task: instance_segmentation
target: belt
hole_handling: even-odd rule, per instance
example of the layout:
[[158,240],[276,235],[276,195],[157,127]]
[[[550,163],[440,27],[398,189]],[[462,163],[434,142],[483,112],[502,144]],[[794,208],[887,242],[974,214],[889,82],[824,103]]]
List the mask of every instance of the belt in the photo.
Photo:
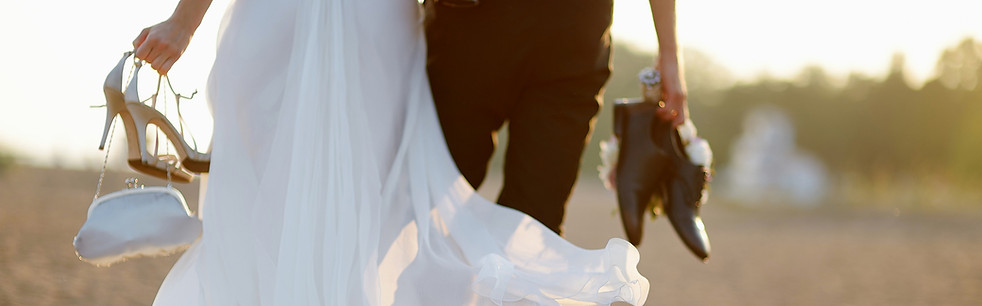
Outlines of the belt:
[[449,7],[464,8],[474,7],[479,4],[479,0],[434,0],[435,2]]

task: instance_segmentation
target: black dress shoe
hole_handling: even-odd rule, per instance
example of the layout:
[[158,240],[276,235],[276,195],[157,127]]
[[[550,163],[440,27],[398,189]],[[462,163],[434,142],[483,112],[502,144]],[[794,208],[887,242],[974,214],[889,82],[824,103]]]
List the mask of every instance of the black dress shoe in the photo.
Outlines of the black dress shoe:
[[704,190],[710,174],[707,168],[693,164],[684,152],[682,142],[676,129],[672,128],[664,132],[665,136],[660,138],[660,146],[669,150],[672,166],[666,182],[666,189],[667,193],[663,203],[665,212],[673,227],[678,235],[691,252],[704,261],[708,258],[710,250],[709,239],[699,213]]
[[616,189],[621,218],[629,241],[636,246],[642,241],[645,214],[654,211],[654,205],[660,202],[674,229],[688,249],[701,259],[707,260],[710,250],[709,239],[699,213],[703,192],[709,177],[709,169],[692,163],[685,152],[678,131],[668,122],[656,118],[657,104],[638,100],[621,100],[614,105],[614,133],[620,141],[620,147],[616,172]]
[[665,179],[671,164],[670,152],[657,144],[670,141],[658,139],[669,136],[661,130],[671,129],[668,123],[659,121],[656,117],[657,104],[638,100],[629,101],[623,100],[616,103],[614,107],[614,133],[620,141],[620,146],[616,172],[616,190],[622,223],[629,241],[636,246],[642,241],[644,217],[658,199],[662,197],[666,190]]
[[474,7],[479,4],[479,0],[435,0],[436,2],[445,6],[452,7],[461,8]]

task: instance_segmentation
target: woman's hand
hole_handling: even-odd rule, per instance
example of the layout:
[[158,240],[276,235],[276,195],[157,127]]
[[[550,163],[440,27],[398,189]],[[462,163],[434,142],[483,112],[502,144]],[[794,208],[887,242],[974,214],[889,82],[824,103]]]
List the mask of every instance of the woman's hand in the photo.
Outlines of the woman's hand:
[[681,71],[679,60],[660,56],[657,68],[661,75],[661,99],[665,105],[657,110],[657,116],[661,119],[667,121],[672,121],[674,127],[681,125],[689,118],[689,112],[687,104],[687,91]]
[[133,42],[136,57],[148,62],[161,75],[166,75],[173,65],[180,57],[188,46],[192,36],[202,20],[212,0],[181,0],[170,18],[158,24],[144,29]]
[[189,44],[193,33],[186,25],[182,25],[172,19],[168,20],[144,29],[133,42],[136,57],[148,62],[160,75],[166,75],[175,62],[179,59]]

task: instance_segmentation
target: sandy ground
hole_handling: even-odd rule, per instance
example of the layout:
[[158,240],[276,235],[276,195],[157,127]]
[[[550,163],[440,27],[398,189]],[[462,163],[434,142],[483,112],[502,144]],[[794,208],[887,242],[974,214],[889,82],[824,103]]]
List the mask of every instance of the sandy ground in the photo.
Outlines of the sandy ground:
[[[648,224],[639,268],[652,284],[648,305],[982,305],[982,209],[947,212],[911,212],[888,209],[823,209],[806,211],[783,209],[746,209],[713,201],[702,211],[713,243],[712,258],[704,264],[688,253],[663,218]],[[178,256],[136,259],[106,268],[95,267],[77,260],[70,242],[83,221],[99,175],[94,172],[25,168],[13,168],[0,178],[0,305],[149,305],[161,281]],[[610,237],[622,237],[613,197],[588,176],[584,176],[571,201],[565,227],[568,240],[587,248],[601,248]],[[118,190],[124,177],[133,173],[108,173],[106,191]],[[193,207],[196,203],[197,187],[193,185],[179,185]],[[496,184],[493,180],[481,193],[492,195]],[[162,184],[159,180],[146,179],[147,184]]]

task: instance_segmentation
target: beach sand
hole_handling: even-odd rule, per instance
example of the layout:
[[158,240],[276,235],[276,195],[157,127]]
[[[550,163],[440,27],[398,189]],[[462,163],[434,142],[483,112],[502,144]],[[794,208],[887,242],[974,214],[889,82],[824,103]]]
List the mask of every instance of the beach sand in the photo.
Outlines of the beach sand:
[[[693,257],[677,238],[664,217],[647,223],[639,268],[652,284],[647,305],[982,305],[982,209],[949,211],[901,211],[894,209],[857,209],[841,207],[805,210],[767,208],[749,209],[712,199],[702,212],[712,243],[712,255],[706,264]],[[0,176],[0,305],[149,305],[161,281],[179,255],[134,259],[105,268],[81,262],[74,253],[71,240],[83,222],[98,179],[97,171],[85,171],[16,167]],[[569,205],[565,225],[565,237],[585,248],[602,248],[610,237],[623,237],[613,195],[603,189],[588,172],[582,176]],[[119,190],[125,177],[134,176],[132,171],[107,173],[105,192]],[[197,203],[197,184],[177,184],[194,209]],[[481,191],[492,198],[500,180],[491,179]],[[163,185],[161,180],[144,178],[146,185]]]

